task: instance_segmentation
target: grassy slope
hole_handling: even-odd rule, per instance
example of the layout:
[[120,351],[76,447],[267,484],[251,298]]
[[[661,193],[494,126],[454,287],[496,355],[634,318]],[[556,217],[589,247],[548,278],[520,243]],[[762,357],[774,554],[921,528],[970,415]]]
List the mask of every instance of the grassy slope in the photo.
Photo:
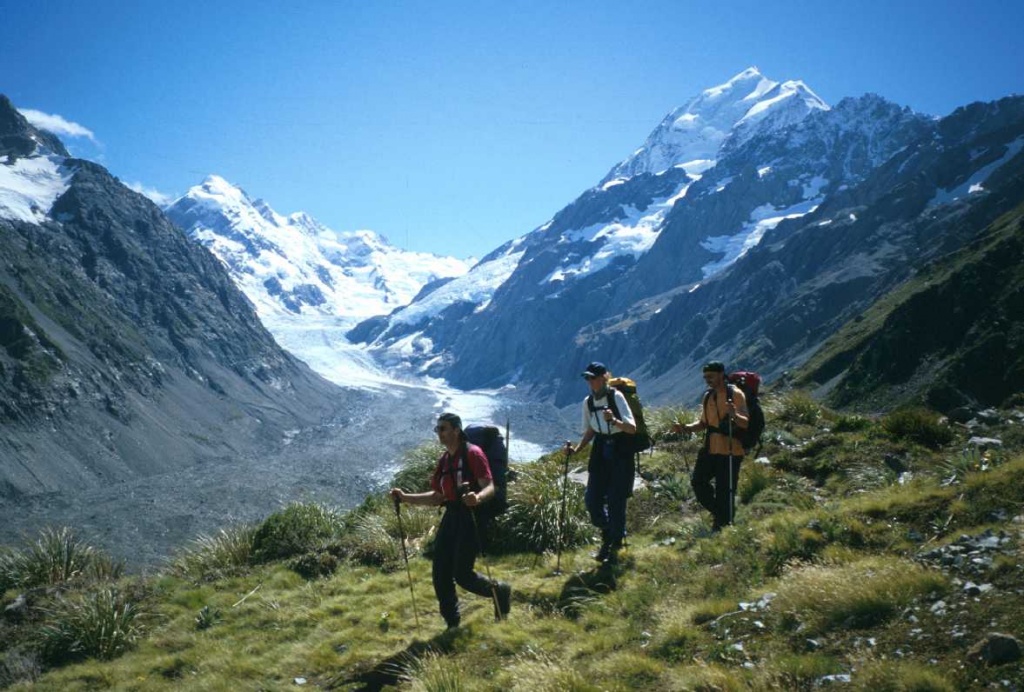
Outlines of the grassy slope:
[[1020,258],[1024,257],[1024,206],[1017,207],[992,224],[975,242],[937,262],[884,297],[826,341],[801,370],[794,383],[802,387],[831,382],[831,401],[840,405],[856,404],[869,408],[890,408],[894,403],[930,400],[935,405],[947,407],[958,405],[959,391],[988,404],[998,404],[1015,391],[1006,384],[1015,381],[1023,366],[1018,360],[1024,277]]
[[[405,511],[404,529],[410,537],[410,565],[420,624],[414,623],[408,579],[397,550],[369,550],[384,566],[367,566],[348,554],[332,575],[307,581],[282,562],[270,562],[196,579],[173,573],[121,580],[121,588],[141,604],[144,632],[133,649],[112,661],[87,660],[45,672],[32,689],[280,689],[303,677],[309,686],[333,689],[502,689],[557,690],[658,689],[810,689],[826,675],[852,674],[852,689],[969,689],[1004,680],[1024,684],[1018,663],[995,667],[963,661],[967,648],[988,631],[1002,631],[1024,639],[1024,615],[1021,516],[1024,502],[1024,439],[1020,422],[986,431],[1004,437],[1005,450],[987,457],[963,452],[965,433],[936,450],[886,432],[884,424],[822,411],[805,395],[769,398],[769,464],[745,463],[736,526],[714,536],[706,536],[707,514],[695,508],[686,481],[687,462],[696,450],[696,441],[665,441],[642,465],[649,482],[630,502],[630,541],[617,568],[596,568],[583,544],[561,554],[562,575],[554,575],[555,554],[507,550],[477,563],[515,586],[509,621],[494,624],[488,601],[464,594],[464,627],[445,633],[430,586],[430,561],[421,555],[436,517],[432,511]],[[1011,537],[985,573],[941,571],[922,554],[990,527]],[[532,479],[558,479],[563,458],[555,455],[522,472],[513,495],[537,506],[555,501],[558,491],[531,500]],[[961,583],[970,579],[996,587],[979,597],[964,596]],[[901,483],[883,461],[896,459],[910,468],[914,479]],[[197,629],[196,616],[206,606],[215,614],[208,629]],[[655,429],[664,429],[677,410],[653,414]],[[348,524],[346,536],[367,532],[370,519]],[[378,503],[369,502],[366,517],[388,517]],[[574,490],[569,505],[579,521],[579,493]],[[945,612],[932,612],[939,599],[949,604]]]

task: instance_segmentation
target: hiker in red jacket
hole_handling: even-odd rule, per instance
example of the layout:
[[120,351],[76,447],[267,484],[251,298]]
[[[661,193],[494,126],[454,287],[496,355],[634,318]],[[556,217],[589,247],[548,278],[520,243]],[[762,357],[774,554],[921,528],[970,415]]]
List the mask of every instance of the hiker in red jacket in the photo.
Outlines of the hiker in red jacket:
[[409,493],[394,487],[390,492],[395,501],[418,505],[442,505],[446,508],[435,539],[432,570],[433,584],[442,615],[449,628],[457,627],[461,620],[455,584],[472,593],[495,599],[496,617],[504,618],[510,610],[510,584],[490,580],[473,569],[480,546],[472,512],[481,504],[494,498],[495,491],[487,458],[480,448],[468,442],[459,416],[445,412],[438,419],[435,431],[445,450],[438,462],[431,480],[431,490],[423,493]]

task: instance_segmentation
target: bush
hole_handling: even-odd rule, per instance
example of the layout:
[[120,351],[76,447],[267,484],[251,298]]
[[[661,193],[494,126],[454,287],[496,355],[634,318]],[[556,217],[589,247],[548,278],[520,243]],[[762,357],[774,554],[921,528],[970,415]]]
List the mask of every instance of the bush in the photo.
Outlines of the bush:
[[822,407],[808,393],[801,391],[795,391],[783,396],[781,403],[781,407],[776,416],[780,421],[798,424],[813,425],[817,423],[822,413]]
[[882,427],[892,438],[909,440],[930,448],[935,449],[954,440],[953,430],[941,422],[937,413],[921,408],[910,408],[894,411],[882,419]]
[[135,622],[139,614],[136,606],[126,600],[114,589],[108,588],[73,599],[62,600],[46,611],[46,621],[38,632],[40,649],[45,660],[54,665],[82,658],[93,657],[103,660],[110,660],[120,655],[133,645],[140,632]]
[[[530,551],[538,553],[559,549],[564,465],[564,457],[556,455],[521,468],[515,481],[509,484],[509,507],[506,513],[497,518],[494,541],[505,549]],[[589,540],[592,531],[583,502],[584,488],[577,483],[567,480],[564,525],[561,535],[563,549],[583,544]]]
[[392,486],[401,488],[409,492],[425,492],[430,490],[430,480],[437,463],[441,450],[436,442],[428,442],[404,454],[401,468],[395,475],[392,482]]
[[215,536],[200,535],[191,544],[180,550],[171,563],[171,571],[182,577],[195,580],[214,579],[249,565],[253,560],[256,527],[252,525],[240,525],[227,529],[221,529]]
[[350,524],[350,528],[341,539],[340,543],[347,555],[362,564],[386,567],[394,567],[401,558],[399,540],[397,531],[393,534],[389,532],[389,523],[385,516],[375,513],[360,513]]
[[67,527],[43,529],[34,544],[23,550],[8,550],[0,556],[0,591],[13,587],[27,588],[60,584],[78,579],[94,581],[119,577],[123,570],[123,565],[85,543],[73,530]]
[[319,549],[329,541],[342,533],[343,523],[341,516],[333,510],[318,504],[308,503],[295,503],[268,517],[256,530],[253,540],[252,549],[255,560],[260,562],[291,557]]

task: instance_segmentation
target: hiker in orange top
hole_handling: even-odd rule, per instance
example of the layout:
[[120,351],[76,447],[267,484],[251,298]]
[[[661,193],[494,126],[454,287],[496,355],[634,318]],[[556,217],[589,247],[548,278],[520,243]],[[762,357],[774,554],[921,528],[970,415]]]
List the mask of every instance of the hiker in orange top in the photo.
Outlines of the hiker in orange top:
[[738,437],[738,429],[745,429],[749,422],[746,399],[741,389],[727,383],[724,364],[715,360],[705,364],[702,369],[704,379],[708,386],[702,400],[702,413],[699,420],[688,424],[677,424],[672,428],[675,433],[692,433],[705,430],[705,442],[698,456],[691,478],[691,484],[698,502],[713,514],[713,532],[733,522],[734,500],[744,449]]

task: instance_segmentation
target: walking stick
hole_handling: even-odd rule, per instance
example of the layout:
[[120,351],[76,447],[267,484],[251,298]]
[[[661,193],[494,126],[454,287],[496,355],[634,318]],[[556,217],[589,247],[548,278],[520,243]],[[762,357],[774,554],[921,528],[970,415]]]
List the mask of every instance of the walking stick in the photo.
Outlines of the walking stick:
[[407,574],[411,598],[415,621],[417,629],[419,629],[418,611],[417,611],[410,568],[408,560],[407,549],[405,543],[405,534],[400,509],[400,501],[398,497],[393,497],[394,504],[397,517],[404,561]]
[[[733,480],[734,476],[733,471],[733,418],[731,414],[728,417],[728,515],[728,522],[731,526],[734,520],[734,493]],[[731,405],[733,403],[732,392],[728,385],[726,385],[727,399],[727,403]]]
[[569,460],[571,455],[571,451],[567,446],[563,471],[563,478],[561,500],[558,529],[557,554],[555,574],[557,575],[561,574],[560,565],[560,560],[564,538],[564,529],[567,495],[567,479]]
[[[500,622],[501,616],[500,604],[497,592],[497,584],[491,575],[490,567],[486,560],[482,560],[487,577],[491,587],[492,598],[495,608],[495,620]],[[478,548],[479,555],[483,558],[483,545],[474,507],[467,507],[471,517]],[[464,483],[459,486],[458,491],[460,500],[470,489],[469,483]]]

